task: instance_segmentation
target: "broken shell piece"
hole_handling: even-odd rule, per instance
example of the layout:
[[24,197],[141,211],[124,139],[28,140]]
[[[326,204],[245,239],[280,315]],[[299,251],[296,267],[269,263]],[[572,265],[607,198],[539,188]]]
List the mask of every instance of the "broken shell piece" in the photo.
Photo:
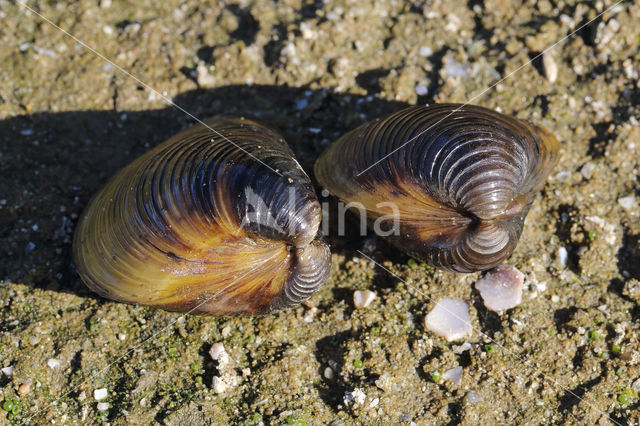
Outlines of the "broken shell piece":
[[502,265],[497,267],[475,283],[475,287],[479,292],[487,309],[497,312],[501,312],[521,304],[524,275],[516,267],[509,265]]
[[432,311],[425,317],[425,328],[445,338],[449,341],[460,339],[471,333],[472,329],[467,303],[461,300],[449,298],[445,298],[438,302]]

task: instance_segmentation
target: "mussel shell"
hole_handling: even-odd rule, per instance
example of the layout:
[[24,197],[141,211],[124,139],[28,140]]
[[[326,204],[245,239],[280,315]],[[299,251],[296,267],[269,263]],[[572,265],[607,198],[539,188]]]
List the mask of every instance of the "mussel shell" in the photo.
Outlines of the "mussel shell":
[[504,261],[513,251],[521,234],[525,218],[537,191],[557,161],[558,142],[550,132],[533,124],[477,106],[450,104],[436,104],[431,106],[413,106],[366,124],[346,134],[332,144],[317,161],[314,168],[317,179],[324,188],[350,206],[364,206],[369,222],[392,215],[393,210],[380,203],[392,203],[396,208],[400,234],[385,237],[410,255],[441,268],[459,272],[486,270]]
[[74,236],[73,253],[78,272],[88,286],[102,296],[124,302],[153,306],[169,310],[216,315],[264,313],[305,301],[328,277],[330,258],[329,248],[316,237],[321,218],[321,209],[310,180],[295,159],[289,147],[278,133],[256,122],[242,118],[219,116],[205,122],[219,134],[202,125],[194,126],[152,149],[121,170],[94,198],[81,217]]

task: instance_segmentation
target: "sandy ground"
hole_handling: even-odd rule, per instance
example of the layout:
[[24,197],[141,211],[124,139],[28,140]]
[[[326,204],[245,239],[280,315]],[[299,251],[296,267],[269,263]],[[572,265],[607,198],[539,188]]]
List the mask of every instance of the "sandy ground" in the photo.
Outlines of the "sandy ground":
[[[611,1],[394,1],[243,1],[238,2],[81,0],[76,2],[28,1],[29,6],[78,38],[77,42],[15,2],[0,0],[0,327],[0,422],[31,423],[301,424],[562,423],[639,424],[640,353],[640,191],[638,184],[640,150],[639,3],[624,1],[587,26],[579,28],[615,4]],[[195,121],[164,102],[152,87],[198,118],[228,112],[256,117],[280,129],[309,173],[315,158],[334,138],[370,119],[415,103],[468,101],[539,123],[554,132],[562,144],[561,159],[529,215],[520,244],[509,261],[527,275],[523,304],[501,315],[486,310],[472,285],[481,274],[459,275],[437,271],[412,260],[374,238],[327,236],[333,252],[331,278],[309,304],[261,318],[200,318],[111,302],[89,293],[75,273],[70,254],[74,225],[85,204],[110,176],[136,156]],[[424,329],[423,319],[437,301],[446,296],[469,301],[474,333],[452,344]],[[354,309],[353,291],[370,288],[379,298],[365,310]],[[222,341],[231,361],[225,366],[211,359],[209,349]],[[458,365],[464,369],[460,383],[434,377]],[[96,50],[136,77],[127,76],[81,43]],[[234,382],[218,394],[217,375]],[[357,251],[362,250],[397,276],[382,269]],[[541,58],[537,54],[577,30]]]

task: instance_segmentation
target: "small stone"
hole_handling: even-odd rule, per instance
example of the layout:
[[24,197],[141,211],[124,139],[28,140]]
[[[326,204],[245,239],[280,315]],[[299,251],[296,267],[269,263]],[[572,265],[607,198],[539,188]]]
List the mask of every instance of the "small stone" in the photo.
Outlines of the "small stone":
[[209,74],[207,67],[204,63],[200,63],[196,69],[196,80],[199,86],[204,88],[211,87],[215,84],[215,78]]
[[212,388],[214,392],[219,394],[224,393],[227,389],[227,384],[218,376],[214,376],[212,380]]
[[101,400],[107,397],[108,393],[108,390],[105,388],[102,388],[94,390],[94,399],[97,400]]
[[36,246],[33,242],[30,242],[26,245],[25,250],[25,255],[28,255],[35,250]]
[[449,341],[460,339],[464,337],[472,332],[471,321],[469,316],[467,303],[461,300],[449,298],[444,298],[436,304],[434,308],[425,318],[425,327],[436,334],[444,337]]
[[124,341],[126,338],[126,334],[120,333],[118,334],[118,338],[120,341]]
[[370,408],[376,408],[374,407],[378,406],[379,402],[380,401],[378,397],[376,397],[370,402],[369,407]]
[[640,378],[639,378],[633,382],[631,386],[632,389],[638,392],[640,392]]
[[357,309],[361,309],[365,308],[371,304],[377,297],[375,293],[369,290],[362,291],[358,290],[355,291],[353,296],[354,304]]
[[442,374],[442,379],[443,379],[451,381],[457,385],[459,385],[461,381],[463,370],[464,369],[460,366],[453,368],[446,371]]
[[468,71],[468,67],[462,64],[455,59],[452,54],[447,54],[443,60],[444,64],[444,68],[446,75],[453,78],[458,77],[463,77],[467,75]]
[[114,31],[113,28],[113,27],[106,25],[102,28],[103,33],[107,35],[112,35]]
[[35,336],[30,336],[29,339],[28,338],[30,344],[35,346],[36,345],[39,343],[39,339]]
[[78,401],[82,402],[83,401],[86,399],[86,393],[87,392],[83,391],[78,395],[78,398],[77,396]]
[[558,73],[558,68],[556,63],[551,53],[546,51],[542,56],[542,60],[544,68],[545,75],[547,79],[550,83],[554,83],[557,79]]
[[427,46],[421,46],[420,50],[419,51],[419,55],[424,57],[428,57],[432,55],[433,53],[433,49]]
[[331,380],[334,378],[334,372],[332,368],[330,367],[326,367],[324,370],[323,374],[326,379]]
[[415,93],[419,96],[426,96],[428,93],[428,87],[425,85],[420,84],[415,86]]
[[563,269],[566,265],[568,257],[568,252],[566,248],[564,247],[559,247],[556,253],[556,257],[558,264]]
[[591,178],[595,169],[595,164],[591,162],[589,162],[584,164],[580,170],[581,173],[586,180],[592,179]]
[[97,406],[98,411],[107,411],[109,408],[109,403],[107,402],[100,402],[102,403],[98,403]]
[[57,360],[53,358],[52,358],[47,361],[47,366],[48,364],[49,368],[54,369],[58,368],[60,366],[60,362]]
[[497,312],[501,312],[514,307],[521,303],[522,295],[522,291],[524,284],[524,275],[516,267],[509,265],[500,265],[485,275],[482,279],[478,280],[475,284],[476,289],[480,292],[484,305],[490,310]]
[[18,394],[22,397],[23,397],[29,393],[31,389],[31,383],[27,382],[20,385],[19,386],[17,390]]
[[214,343],[211,347],[209,354],[213,360],[218,361],[222,364],[226,364],[229,360],[229,356],[223,344],[221,343]]
[[343,401],[344,399],[344,404],[348,407],[359,405],[361,405],[365,402],[366,396],[363,390],[359,388],[356,388],[352,391],[347,391],[344,396]]
[[635,198],[634,195],[629,195],[631,196],[623,197],[618,199],[618,204],[622,207],[627,210],[631,210],[636,204]]
[[8,366],[1,369],[2,373],[3,373],[7,376],[9,376],[9,377],[13,375],[13,370],[14,366],[12,365],[10,366]]
[[482,399],[478,393],[474,391],[470,391],[465,395],[464,402],[467,404],[474,404],[482,401]]

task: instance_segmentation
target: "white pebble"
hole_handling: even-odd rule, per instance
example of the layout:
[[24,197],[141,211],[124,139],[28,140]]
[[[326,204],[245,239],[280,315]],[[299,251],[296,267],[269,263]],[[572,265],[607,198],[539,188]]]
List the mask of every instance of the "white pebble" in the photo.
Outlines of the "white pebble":
[[220,394],[225,392],[228,386],[227,385],[220,377],[216,376],[214,376],[212,380],[212,388],[214,392]]
[[420,50],[419,51],[419,55],[425,57],[431,56],[433,53],[433,49],[427,46],[421,46]]
[[558,68],[556,63],[553,57],[549,52],[545,52],[542,56],[542,60],[544,68],[545,75],[549,82],[553,83],[557,80],[558,72]]
[[475,287],[479,291],[485,305],[488,309],[496,312],[500,312],[514,307],[521,303],[524,280],[524,275],[516,267],[509,265],[502,265],[497,267],[475,283]]
[[595,164],[591,162],[589,162],[584,164],[580,170],[581,173],[585,179],[589,180],[592,176],[595,169]]
[[98,411],[107,411],[109,408],[109,403],[105,402],[100,402],[102,403],[98,403],[97,406]]
[[112,35],[114,31],[112,27],[107,25],[105,25],[104,27],[103,25],[102,31],[107,35]]
[[47,365],[52,369],[58,368],[60,366],[60,362],[57,360],[52,358],[47,361]]
[[369,290],[362,291],[358,290],[355,291],[353,296],[354,304],[357,309],[361,309],[365,308],[371,304],[377,297],[375,293]]
[[428,93],[428,87],[425,85],[423,85],[419,84],[421,85],[416,85],[415,89],[415,93],[419,96],[426,96]]
[[209,353],[212,359],[221,362],[219,363],[224,363],[228,362],[228,358],[229,358],[228,354],[222,343],[213,343],[209,352]]
[[29,339],[29,343],[34,346],[39,343],[39,339],[35,336],[30,336]]
[[94,390],[94,399],[97,400],[101,400],[107,397],[108,393],[108,392],[106,388],[102,388]]
[[631,386],[632,389],[636,391],[640,392],[640,378],[639,378],[633,382]]
[[474,391],[469,391],[466,395],[464,399],[465,403],[470,404],[472,404],[477,403],[482,401],[482,399],[478,393]]
[[444,337],[449,341],[460,339],[472,332],[471,323],[467,303],[461,300],[449,298],[444,298],[436,304],[434,308],[425,318],[425,327],[436,334]]
[[355,405],[361,405],[365,402],[366,396],[363,390],[359,388],[356,388],[352,391],[347,391],[344,396],[343,400],[345,405],[349,407]]
[[124,341],[126,338],[126,334],[120,333],[118,334],[118,338],[120,341]]
[[625,209],[628,210],[632,209],[635,204],[636,206],[635,197],[632,195],[618,199],[618,204]]
[[565,247],[561,247],[557,250],[556,254],[559,266],[561,267],[565,267],[567,262],[568,256],[568,252],[566,248]]
[[2,372],[7,376],[12,376],[13,374],[13,370],[14,366],[9,366],[1,369]]
[[329,380],[332,380],[334,377],[334,372],[332,368],[330,367],[326,367],[324,371],[324,377]]
[[451,381],[456,384],[460,384],[462,376],[463,370],[464,369],[460,366],[453,368],[446,371],[441,375],[443,379]]
[[378,406],[379,402],[380,401],[378,397],[376,397],[370,402],[369,407],[370,408],[376,408],[374,407]]

